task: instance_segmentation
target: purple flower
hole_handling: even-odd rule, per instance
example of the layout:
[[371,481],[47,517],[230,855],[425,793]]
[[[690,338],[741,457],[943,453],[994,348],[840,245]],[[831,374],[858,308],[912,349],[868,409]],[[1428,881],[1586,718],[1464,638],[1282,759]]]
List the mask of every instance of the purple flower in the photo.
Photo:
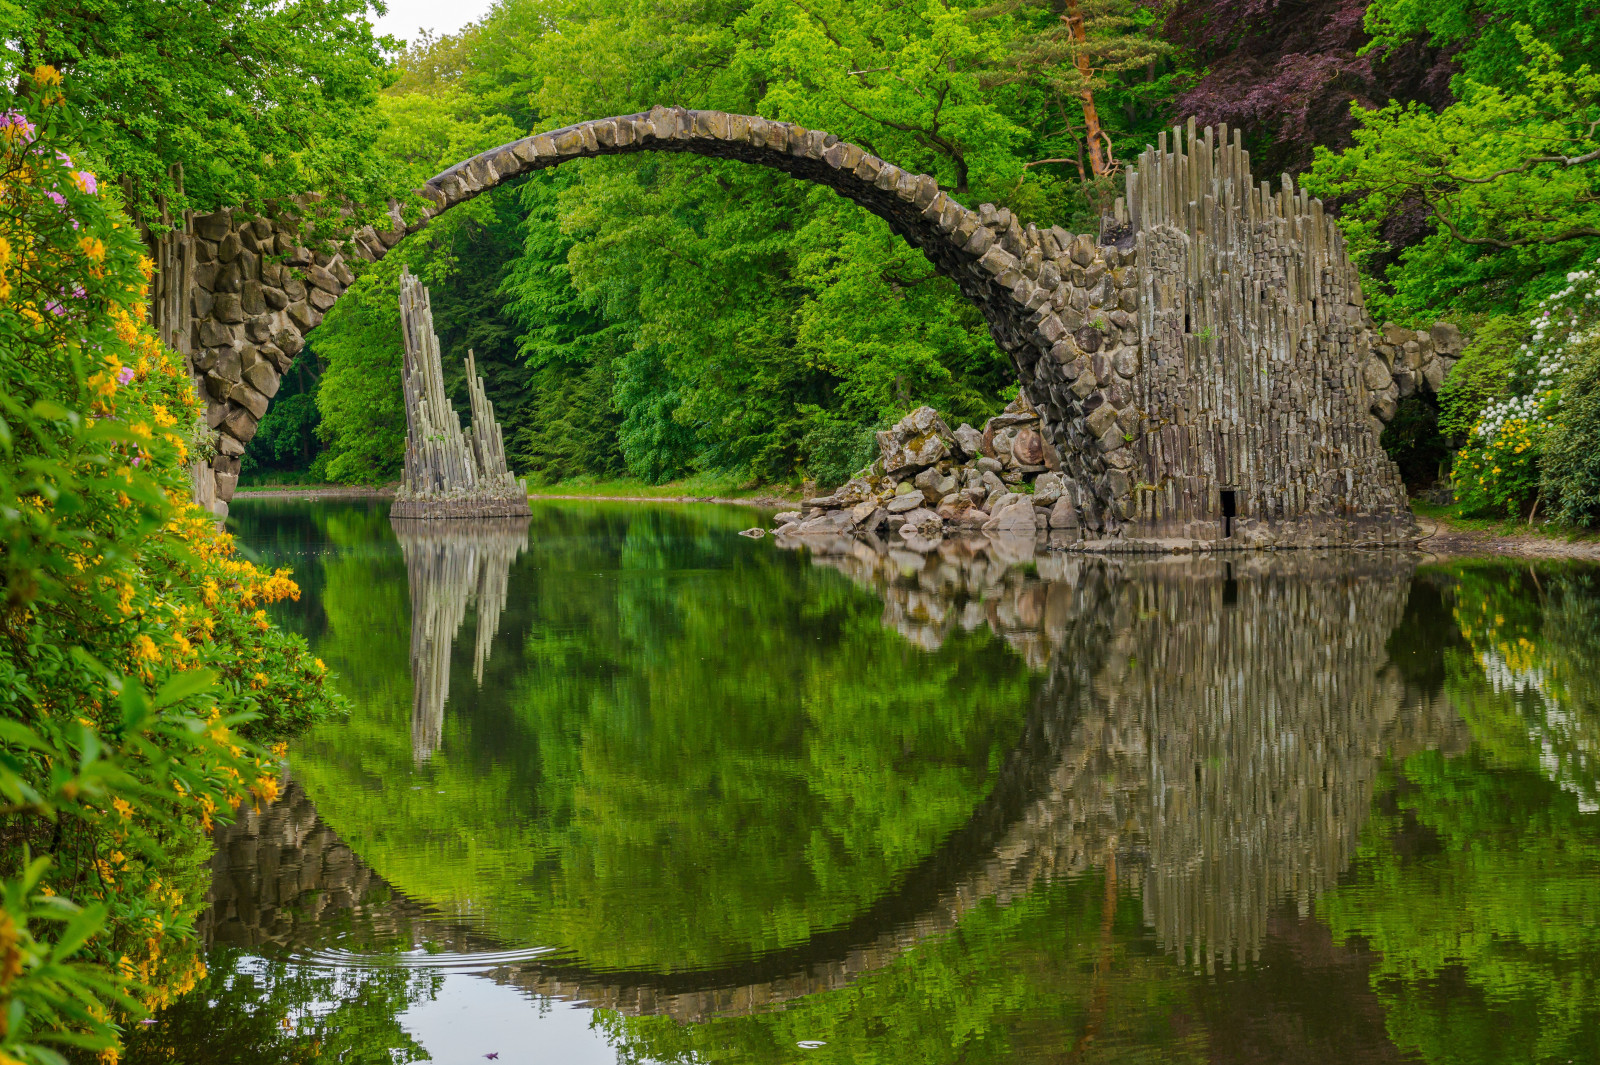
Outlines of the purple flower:
[[86,171],[78,171],[77,175],[85,191],[91,195],[96,195],[98,187],[97,179],[93,173]]
[[119,369],[116,376],[119,384],[125,386],[129,384],[134,379],[135,371],[130,367],[123,366]]
[[143,461],[143,455],[136,455],[131,460],[131,465],[136,468],[141,466]]
[[34,126],[18,111],[8,111],[0,115],[0,130],[7,139],[20,138],[24,144],[30,142],[34,139]]
[[67,202],[64,196],[57,192],[46,190],[46,196],[56,203],[60,207],[67,207]]
[[58,302],[50,301],[45,304],[45,309],[50,313],[57,316],[62,316],[65,312],[65,308]]

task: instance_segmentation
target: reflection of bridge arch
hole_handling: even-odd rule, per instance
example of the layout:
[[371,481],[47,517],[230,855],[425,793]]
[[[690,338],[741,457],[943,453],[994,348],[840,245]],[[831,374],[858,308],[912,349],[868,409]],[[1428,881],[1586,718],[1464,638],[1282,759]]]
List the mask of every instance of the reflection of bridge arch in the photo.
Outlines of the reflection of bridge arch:
[[[796,948],[713,971],[666,973],[599,971],[552,958],[499,966],[493,977],[531,992],[634,1013],[662,1013],[684,1020],[741,1012],[839,986],[886,965],[986,900],[1006,904],[1043,879],[1085,872],[1115,859],[1121,882],[1142,895],[1147,922],[1163,947],[1201,963],[1250,957],[1260,948],[1270,908],[1293,898],[1304,907],[1333,884],[1355,850],[1380,760],[1390,747],[1440,742],[1457,725],[1448,709],[1412,694],[1386,662],[1385,644],[1404,614],[1412,563],[1394,556],[1256,558],[1249,565],[1191,561],[1133,564],[1041,557],[1034,574],[952,549],[913,564],[847,543],[840,554],[815,557],[876,590],[885,601],[885,621],[926,646],[958,626],[990,625],[1048,672],[1019,742],[975,815],[887,895],[845,926],[820,932]],[[331,907],[360,926],[473,953],[504,948],[390,889],[321,823],[305,794],[292,785],[279,805],[219,833],[211,935],[227,943],[309,946],[318,928],[294,923],[296,899]]]

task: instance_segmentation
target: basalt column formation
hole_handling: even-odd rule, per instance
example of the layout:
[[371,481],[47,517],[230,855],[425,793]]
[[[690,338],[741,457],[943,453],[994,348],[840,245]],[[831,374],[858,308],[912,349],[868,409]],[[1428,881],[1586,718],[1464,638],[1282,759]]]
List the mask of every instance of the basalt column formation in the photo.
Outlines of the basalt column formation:
[[1131,522],[1144,535],[1252,545],[1394,542],[1415,534],[1402,479],[1378,443],[1381,423],[1370,414],[1377,399],[1362,371],[1373,355],[1373,338],[1357,274],[1332,217],[1285,176],[1276,192],[1267,182],[1255,186],[1238,131],[1197,129],[1192,121],[1144,152],[1128,185],[1129,222],[1138,246],[1138,312],[1142,365],[1132,382],[1131,400],[1141,414]]
[[407,420],[407,436],[402,484],[390,514],[398,518],[459,518],[529,516],[526,491],[508,470],[500,431],[470,350],[465,361],[472,426],[464,432],[444,387],[439,342],[434,333],[428,289],[406,270],[401,277],[400,306],[405,352],[402,380]]

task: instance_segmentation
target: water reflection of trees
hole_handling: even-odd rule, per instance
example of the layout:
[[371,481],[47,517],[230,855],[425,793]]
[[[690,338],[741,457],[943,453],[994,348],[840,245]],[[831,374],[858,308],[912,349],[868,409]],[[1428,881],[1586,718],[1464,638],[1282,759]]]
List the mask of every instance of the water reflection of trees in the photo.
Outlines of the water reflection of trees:
[[[1412,563],[1392,556],[1279,554],[1228,561],[1026,558],[954,545],[929,557],[844,550],[803,560],[851,580],[809,581],[740,545],[729,572],[697,590],[675,571],[716,572],[723,547],[680,536],[668,520],[629,521],[600,559],[581,536],[549,537],[563,557],[516,587],[525,655],[491,735],[502,744],[520,728],[540,734],[536,773],[481,781],[497,798],[479,812],[421,795],[406,801],[423,835],[433,820],[485,836],[491,861],[535,853],[545,869],[639,860],[635,847],[683,812],[654,802],[661,791],[770,756],[793,761],[779,718],[757,718],[747,744],[722,707],[763,685],[815,699],[771,664],[787,654],[774,626],[850,649],[835,672],[858,681],[832,721],[855,723],[804,775],[849,757],[878,763],[872,704],[889,698],[902,717],[946,691],[974,688],[928,658],[928,676],[890,672],[881,648],[862,653],[865,612],[839,585],[872,589],[871,623],[936,656],[993,633],[1039,675],[1016,771],[1020,798],[983,807],[998,824],[969,837],[966,861],[896,866],[895,883],[935,878],[915,906],[869,910],[849,941],[827,939],[834,918],[801,930],[800,946],[752,942],[771,971],[707,964],[648,972],[652,892],[634,897],[638,929],[610,906],[577,907],[626,889],[590,875],[574,877],[546,931],[585,945],[620,927],[632,950],[626,967],[582,964],[588,945],[547,965],[504,966],[493,978],[618,1011],[603,1023],[629,1059],[778,1060],[797,1039],[828,1039],[840,1061],[1073,1060],[1397,1060],[1388,1038],[1437,1062],[1597,1058],[1596,827],[1584,807],[1593,786],[1592,610],[1600,595],[1578,579],[1467,572],[1414,577]],[[398,940],[481,948],[460,926],[395,892],[378,906]],[[450,899],[450,875],[420,876],[387,830],[357,846],[425,898]],[[692,891],[726,891],[752,914],[780,911],[770,898],[738,887],[748,852],[708,866]],[[324,771],[317,791],[339,796],[341,825],[372,825],[384,797]],[[517,685],[530,670],[600,697],[583,715]],[[550,817],[539,835],[505,825],[500,795],[536,792]],[[330,927],[379,927],[342,901],[296,932],[317,943]],[[914,745],[983,706],[980,698],[945,707],[902,735]],[[630,573],[601,604],[564,574]],[[381,774],[389,759],[378,731],[360,736],[364,772]],[[726,733],[693,751],[660,741],[692,730],[713,721]],[[1259,956],[1270,971],[1235,965],[1195,984],[1184,974]],[[1242,1014],[1238,996],[1277,1005],[1273,1023]],[[851,846],[869,851],[895,822],[877,820]],[[669,919],[660,935],[681,940],[706,929]],[[486,770],[469,756],[447,792]],[[702,858],[695,826],[671,844]],[[753,655],[729,631],[761,635]],[[1495,655],[1524,682],[1491,673]]]
[[477,618],[473,677],[480,686],[506,600],[511,563],[527,546],[530,519],[513,517],[464,520],[395,520],[392,524],[405,559],[411,598],[411,673],[413,689],[411,728],[413,756],[418,762],[428,759],[442,743],[444,709],[449,697],[452,651],[469,605],[475,605]]

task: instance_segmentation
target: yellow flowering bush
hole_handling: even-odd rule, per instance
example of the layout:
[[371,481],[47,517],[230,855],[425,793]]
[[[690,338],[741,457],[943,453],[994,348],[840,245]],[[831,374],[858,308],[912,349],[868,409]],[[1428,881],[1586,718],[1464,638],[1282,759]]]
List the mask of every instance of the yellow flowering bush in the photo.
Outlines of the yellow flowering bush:
[[57,1048],[77,1046],[115,1061],[121,1025],[169,1002],[204,975],[190,935],[205,892],[206,831],[244,803],[270,802],[277,793],[282,754],[262,745],[331,711],[336,702],[324,689],[325,671],[300,641],[264,623],[264,606],[299,594],[287,571],[266,572],[237,557],[230,537],[190,501],[187,464],[209,439],[184,361],[144,325],[150,266],[131,228],[93,173],[74,163],[76,121],[61,103],[59,76],[40,67],[27,94],[0,101],[0,449],[0,896],[0,1063],[61,1061]]

